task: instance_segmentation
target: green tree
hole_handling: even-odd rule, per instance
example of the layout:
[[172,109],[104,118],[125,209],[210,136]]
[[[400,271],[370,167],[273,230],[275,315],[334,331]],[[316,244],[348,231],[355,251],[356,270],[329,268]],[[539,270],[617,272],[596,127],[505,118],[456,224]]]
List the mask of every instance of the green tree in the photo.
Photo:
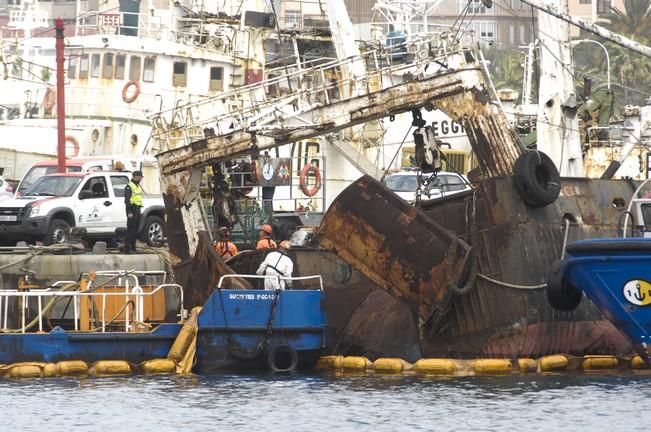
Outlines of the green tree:
[[484,51],[485,57],[489,63],[488,68],[490,74],[496,89],[500,89],[509,88],[521,92],[522,88],[524,70],[523,66],[524,60],[524,53],[519,53],[510,49],[492,47]]
[[[624,47],[606,41],[605,43],[610,53],[613,78],[615,82],[621,84],[624,98],[624,103],[640,105],[651,95],[651,82],[648,78],[651,74],[651,58],[636,53]],[[611,12],[605,16],[606,20],[605,26],[610,30],[623,35],[648,46],[651,42],[651,0],[625,0],[623,11],[616,8],[611,8]]]

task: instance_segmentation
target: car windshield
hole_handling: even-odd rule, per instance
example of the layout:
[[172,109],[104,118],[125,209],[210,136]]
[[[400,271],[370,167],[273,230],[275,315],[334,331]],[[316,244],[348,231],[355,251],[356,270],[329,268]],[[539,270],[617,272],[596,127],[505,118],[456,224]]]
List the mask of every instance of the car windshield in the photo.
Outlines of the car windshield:
[[417,177],[414,173],[414,175],[391,175],[386,178],[385,181],[387,188],[395,192],[415,192],[418,186],[417,181]]
[[[21,194],[38,179],[49,174],[57,173],[58,167],[56,166],[33,166],[29,171],[24,177],[20,183],[17,192]],[[66,172],[77,172],[81,171],[81,167],[75,166],[66,166]]]
[[71,196],[81,181],[82,177],[70,176],[49,176],[42,177],[34,182],[31,186],[26,189],[23,195],[26,196]]

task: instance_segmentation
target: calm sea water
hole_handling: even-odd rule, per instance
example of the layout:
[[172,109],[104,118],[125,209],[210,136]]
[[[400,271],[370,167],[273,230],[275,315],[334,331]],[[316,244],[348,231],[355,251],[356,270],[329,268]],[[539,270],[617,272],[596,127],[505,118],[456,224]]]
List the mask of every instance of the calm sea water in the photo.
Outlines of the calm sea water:
[[651,376],[622,375],[616,376],[570,375],[499,377],[473,377],[446,379],[394,376],[274,375],[248,375],[216,374],[203,376],[143,376],[124,378],[60,379],[0,381],[0,431],[116,431],[160,432],[169,431],[367,431],[417,430],[422,431],[496,431],[518,430],[541,431],[559,428],[566,431],[648,431],[651,423]]

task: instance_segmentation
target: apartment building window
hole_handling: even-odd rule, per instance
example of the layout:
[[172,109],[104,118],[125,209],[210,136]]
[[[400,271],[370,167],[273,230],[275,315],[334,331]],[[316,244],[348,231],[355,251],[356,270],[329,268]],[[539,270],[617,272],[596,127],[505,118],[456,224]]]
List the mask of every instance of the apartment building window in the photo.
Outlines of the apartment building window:
[[301,28],[302,15],[300,10],[285,10],[285,20],[286,28],[299,29]]
[[138,81],[140,80],[141,70],[141,58],[138,56],[131,56],[130,62],[129,75],[129,80],[134,80]]
[[88,78],[89,66],[89,55],[87,54],[83,54],[80,58],[79,74],[79,78],[82,79],[86,79]]
[[102,69],[102,78],[107,79],[112,79],[113,77],[114,63],[114,54],[112,53],[107,53],[105,54],[104,55],[104,59]]
[[76,78],[76,71],[79,58],[79,57],[73,55],[69,58],[68,65],[68,79],[72,79]]
[[223,90],[223,67],[210,67],[210,75],[209,90],[214,91],[219,91]]
[[173,62],[173,78],[172,82],[173,86],[181,87],[185,87],[187,84],[187,62]]
[[101,55],[99,54],[92,54],[91,57],[91,61],[90,76],[93,78],[98,78],[100,74],[100,65]]
[[[467,7],[467,14],[484,14],[495,13],[491,9],[487,8],[481,0],[458,0],[458,12],[462,13],[466,12]],[[496,4],[493,4],[492,8],[496,8]]]
[[611,0],[597,0],[597,13],[600,14],[609,13],[611,9]]
[[592,0],[580,0],[579,3],[582,4],[591,4],[592,2]]
[[510,24],[509,27],[509,40],[510,44],[514,44],[515,42],[515,28],[514,24]]
[[496,41],[497,35],[497,23],[493,22],[489,22],[473,21],[470,28],[474,31],[476,36],[480,39],[485,42],[492,41]]
[[115,57],[115,79],[124,79],[125,70],[126,64],[126,55],[124,54],[117,54]]
[[148,82],[154,82],[156,56],[149,56],[145,57],[143,73],[143,81]]

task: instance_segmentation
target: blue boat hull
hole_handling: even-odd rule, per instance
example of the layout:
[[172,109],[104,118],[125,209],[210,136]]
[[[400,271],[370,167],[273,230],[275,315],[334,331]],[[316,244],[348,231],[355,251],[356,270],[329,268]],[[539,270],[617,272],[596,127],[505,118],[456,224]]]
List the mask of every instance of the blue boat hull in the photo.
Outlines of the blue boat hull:
[[588,240],[572,243],[567,246],[567,253],[561,269],[562,280],[570,290],[581,290],[603,313],[611,322],[631,340],[635,349],[645,360],[649,360],[648,344],[651,333],[651,239],[630,238],[626,239],[614,238]]
[[[198,315],[197,360],[194,371],[203,372],[225,369],[246,369],[275,368],[279,370],[311,367],[317,359],[324,345],[326,324],[322,304],[323,291],[296,290],[279,292],[255,290],[215,290]],[[168,323],[159,325],[150,332],[139,333],[66,331],[58,326],[48,333],[0,333],[0,364],[33,361],[55,362],[65,360],[83,360],[87,362],[102,360],[124,360],[134,363],[167,356],[181,328],[181,324]]]

